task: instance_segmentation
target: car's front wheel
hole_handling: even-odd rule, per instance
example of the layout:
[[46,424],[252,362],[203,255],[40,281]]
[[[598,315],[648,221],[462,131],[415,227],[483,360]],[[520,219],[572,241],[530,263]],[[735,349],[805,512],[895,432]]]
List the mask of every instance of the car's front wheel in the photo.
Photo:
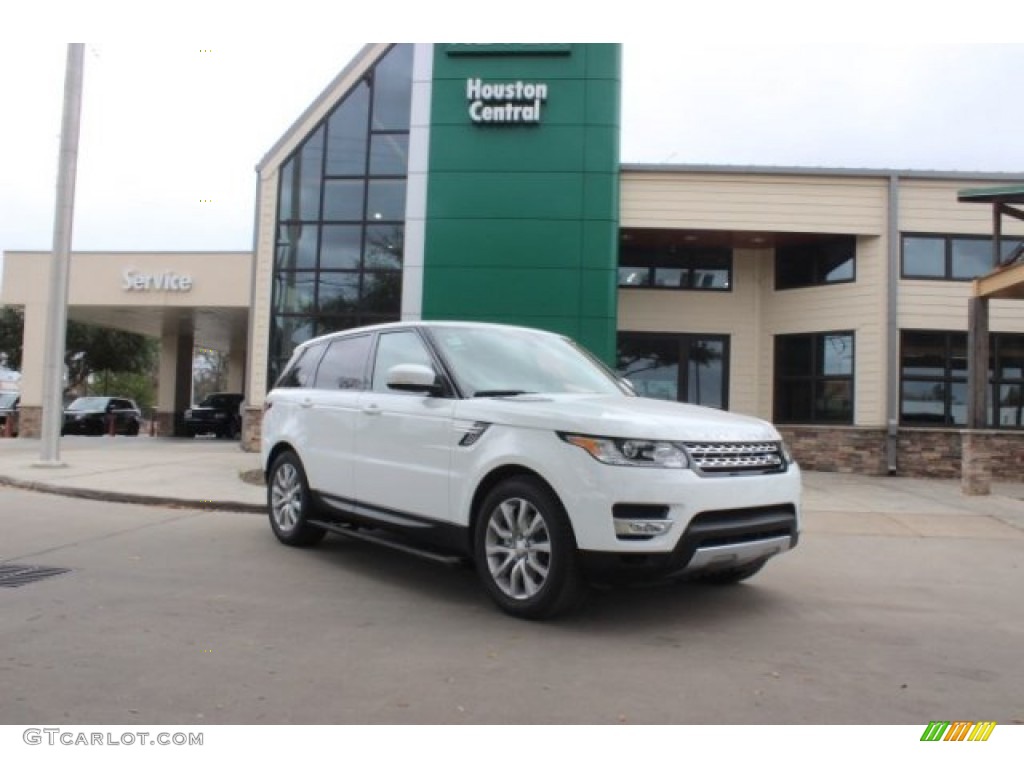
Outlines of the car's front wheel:
[[274,460],[269,475],[267,487],[267,495],[271,528],[276,536],[281,542],[290,546],[302,547],[314,545],[324,537],[326,530],[309,524],[309,516],[311,509],[311,498],[304,470],[298,457],[292,451],[285,451]]
[[488,494],[483,503],[474,535],[474,554],[478,573],[486,590],[502,610],[514,616],[530,619],[549,618],[574,607],[583,593],[584,587],[578,566],[575,539],[563,507],[552,491],[537,479],[521,475],[502,481]]

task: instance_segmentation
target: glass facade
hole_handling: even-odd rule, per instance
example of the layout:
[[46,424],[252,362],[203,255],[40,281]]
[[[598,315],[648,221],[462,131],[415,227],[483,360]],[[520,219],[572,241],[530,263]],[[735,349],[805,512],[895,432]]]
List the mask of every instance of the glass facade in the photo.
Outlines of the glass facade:
[[852,236],[815,237],[803,242],[779,245],[776,250],[776,269],[775,284],[777,290],[855,281],[856,247],[856,238]]
[[775,375],[774,379],[775,407],[774,421],[781,423],[829,424],[852,424],[854,413],[854,333],[849,331],[803,334],[780,335],[775,337]]
[[[980,237],[933,234],[903,234],[902,239],[902,256],[901,273],[904,278],[969,281],[992,271],[996,265],[993,250],[993,241],[991,237]],[[1004,238],[1001,242],[1000,262],[1011,257],[1023,242],[1018,238]]]
[[689,242],[687,233],[661,230],[643,230],[634,229],[623,231],[620,243],[618,282],[619,288],[641,288],[728,291],[732,288],[733,257],[731,248],[699,246]]
[[270,343],[269,381],[274,382],[296,345],[315,336],[360,325],[396,320],[400,317],[406,187],[412,80],[412,44],[394,45],[313,130],[280,169]]
[[[902,423],[911,426],[963,426],[967,419],[967,334],[963,332],[929,331],[903,331],[901,335],[901,354],[900,383],[901,395],[900,418]],[[990,385],[987,421],[989,426],[999,428],[1019,428],[1024,426],[1024,334],[992,333],[990,337],[988,381]]]
[[617,372],[629,381],[639,396],[678,401],[724,409],[728,408],[728,374],[729,338],[724,335],[666,334],[625,332],[618,335]]

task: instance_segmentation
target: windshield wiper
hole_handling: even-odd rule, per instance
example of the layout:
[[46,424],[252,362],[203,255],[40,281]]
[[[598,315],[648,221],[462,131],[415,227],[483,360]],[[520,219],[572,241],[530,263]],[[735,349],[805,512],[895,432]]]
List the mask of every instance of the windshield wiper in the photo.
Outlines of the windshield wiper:
[[523,390],[509,389],[496,389],[492,390],[481,390],[474,392],[473,396],[474,398],[485,397],[504,397],[528,394],[536,394],[534,393]]

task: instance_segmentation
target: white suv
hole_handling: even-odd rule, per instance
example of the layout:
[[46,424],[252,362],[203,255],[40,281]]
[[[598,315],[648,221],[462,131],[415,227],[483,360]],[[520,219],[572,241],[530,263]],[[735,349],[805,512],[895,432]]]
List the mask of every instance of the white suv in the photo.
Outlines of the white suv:
[[639,580],[679,576],[731,584],[755,574],[770,557],[796,546],[800,524],[800,474],[773,426],[761,420],[696,406],[637,397],[622,380],[568,338],[531,329],[477,323],[415,322],[360,328],[311,340],[298,347],[265,403],[261,448],[272,530],[285,545],[310,546],[332,531],[443,559],[472,559],[489,594],[505,612],[527,618],[549,617],[574,605],[587,581],[612,577]]

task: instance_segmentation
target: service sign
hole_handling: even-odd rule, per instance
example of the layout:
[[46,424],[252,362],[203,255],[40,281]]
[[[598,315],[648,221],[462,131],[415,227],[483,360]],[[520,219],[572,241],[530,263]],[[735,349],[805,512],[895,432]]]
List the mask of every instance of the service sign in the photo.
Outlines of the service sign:
[[160,292],[183,293],[190,292],[193,287],[193,278],[186,274],[179,274],[169,270],[156,274],[145,273],[128,267],[122,271],[122,290],[129,292]]

